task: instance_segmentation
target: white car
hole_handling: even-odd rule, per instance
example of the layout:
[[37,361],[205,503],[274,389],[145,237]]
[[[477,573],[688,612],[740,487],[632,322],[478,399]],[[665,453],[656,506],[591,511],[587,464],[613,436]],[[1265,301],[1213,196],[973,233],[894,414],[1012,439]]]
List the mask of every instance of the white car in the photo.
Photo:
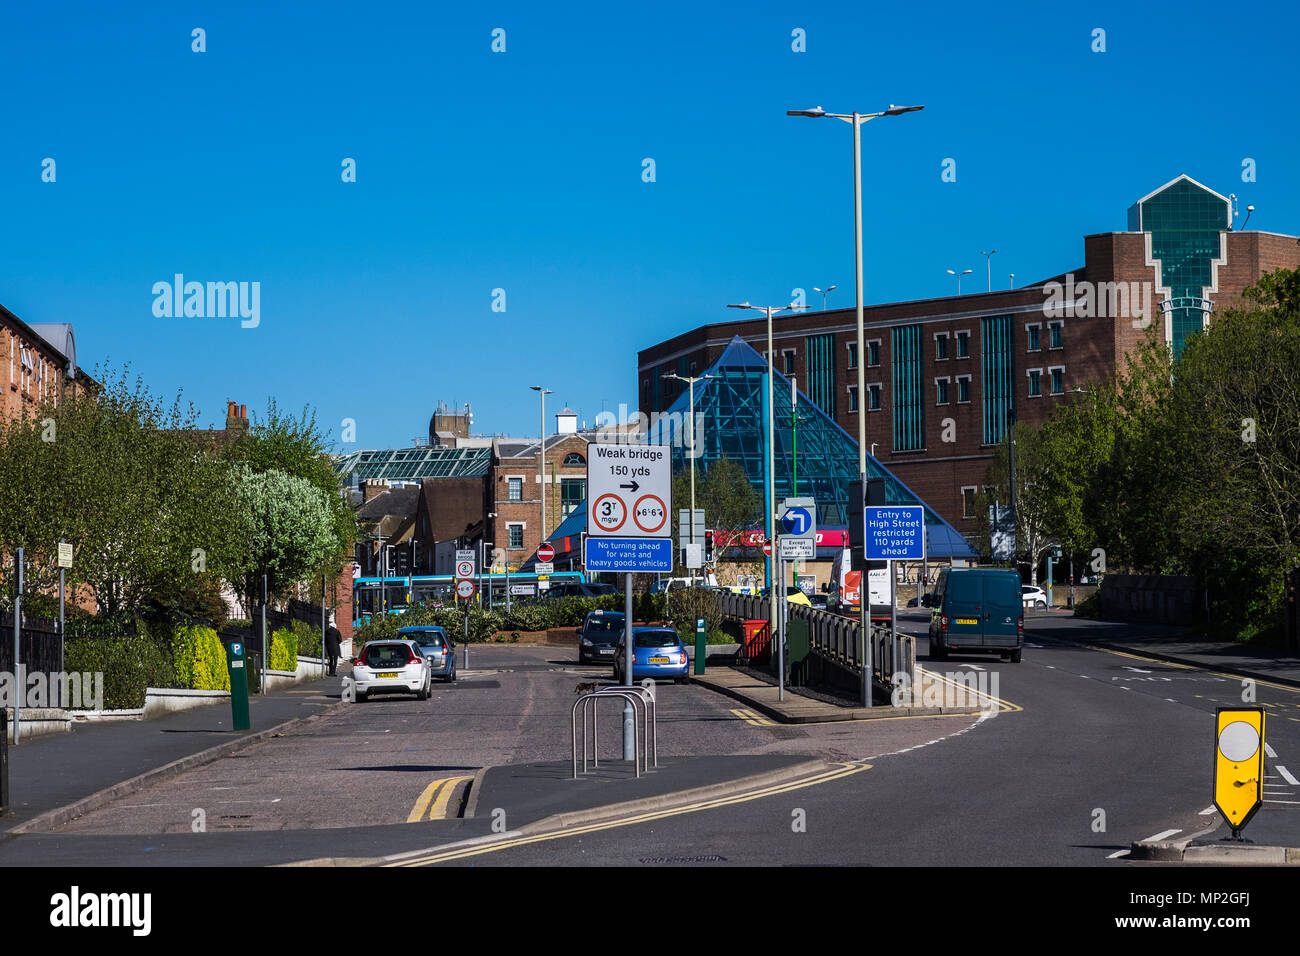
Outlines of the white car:
[[356,702],[364,701],[369,694],[391,692],[414,693],[419,701],[428,699],[431,687],[431,673],[429,664],[414,640],[379,640],[366,644],[359,658],[353,662],[352,680],[354,680]]
[[1022,585],[1022,604],[1032,604],[1038,607],[1047,607],[1047,595],[1044,590],[1035,586],[1027,585]]

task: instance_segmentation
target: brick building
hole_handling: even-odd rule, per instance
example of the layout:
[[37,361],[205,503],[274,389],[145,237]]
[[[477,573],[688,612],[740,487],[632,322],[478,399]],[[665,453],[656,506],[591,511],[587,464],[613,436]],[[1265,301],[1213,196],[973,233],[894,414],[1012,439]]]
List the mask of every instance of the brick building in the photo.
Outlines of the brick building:
[[[1295,236],[1232,230],[1232,201],[1183,175],[1136,201],[1128,212],[1128,230],[1084,236],[1084,264],[1066,273],[1014,289],[865,307],[865,354],[858,357],[855,309],[840,309],[776,317],[773,336],[776,371],[796,380],[801,392],[856,440],[859,415],[866,414],[869,452],[959,531],[974,533],[973,503],[993,454],[1013,419],[1038,425],[1076,389],[1109,378],[1153,322],[1176,354],[1189,335],[1212,320],[1213,312],[1241,304],[1243,291],[1270,270],[1300,267],[1300,247]],[[673,405],[686,385],[662,378],[666,373],[695,376],[715,363],[736,335],[766,356],[766,318],[703,325],[639,352],[637,393],[641,410],[660,413]],[[864,362],[866,395],[857,396],[858,360]]]
[[72,325],[67,323],[39,323],[30,325],[0,305],[0,375],[4,387],[0,389],[0,421],[32,413],[47,401],[56,405],[67,396],[88,388],[97,391],[98,385],[77,364],[75,341]]

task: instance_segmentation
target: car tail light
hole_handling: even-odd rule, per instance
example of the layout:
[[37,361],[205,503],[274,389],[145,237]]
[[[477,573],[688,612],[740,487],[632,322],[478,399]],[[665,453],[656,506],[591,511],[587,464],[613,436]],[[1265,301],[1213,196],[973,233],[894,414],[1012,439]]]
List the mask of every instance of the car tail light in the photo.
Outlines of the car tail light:
[[687,653],[683,652],[679,654],[679,658],[678,663],[681,664],[687,664]]
[[423,658],[418,655],[412,648],[408,648],[408,663],[419,663],[423,661]]
[[1018,618],[1017,631],[1018,629],[1018,635],[1023,635],[1023,615]]
[[949,623],[948,618],[945,613],[945,615],[941,615],[941,631],[947,631],[949,627]]

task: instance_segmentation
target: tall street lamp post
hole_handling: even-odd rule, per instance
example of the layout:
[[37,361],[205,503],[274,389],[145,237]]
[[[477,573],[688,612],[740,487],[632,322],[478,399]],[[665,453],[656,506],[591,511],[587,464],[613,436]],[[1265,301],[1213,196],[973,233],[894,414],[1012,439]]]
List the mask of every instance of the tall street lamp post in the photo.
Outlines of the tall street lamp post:
[[[866,413],[862,403],[866,400],[865,371],[865,334],[864,329],[861,176],[860,132],[862,124],[880,116],[894,116],[909,112],[923,110],[924,106],[891,106],[887,110],[874,113],[833,114],[827,112],[819,106],[809,110],[787,110],[787,115],[814,118],[832,117],[851,124],[853,129],[853,155],[854,177],[856,306],[857,348],[857,383],[859,400],[858,441],[860,482],[865,494],[866,482]],[[862,655],[859,659],[864,662],[862,678],[862,694],[864,707],[871,707],[872,668],[868,624],[868,601],[860,599]],[[867,589],[863,587],[861,592],[864,597]]]
[[539,450],[539,494],[541,501],[541,524],[539,546],[547,540],[546,513],[546,484],[545,461],[545,395],[553,392],[541,386],[530,386],[530,390],[538,391],[540,400],[540,432],[541,436]]

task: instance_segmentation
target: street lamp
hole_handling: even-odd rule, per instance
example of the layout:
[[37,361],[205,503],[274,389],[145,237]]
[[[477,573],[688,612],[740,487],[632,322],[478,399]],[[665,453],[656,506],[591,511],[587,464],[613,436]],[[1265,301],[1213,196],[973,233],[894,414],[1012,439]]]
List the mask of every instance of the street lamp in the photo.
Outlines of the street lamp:
[[540,400],[540,414],[541,438],[539,454],[539,472],[540,476],[539,495],[541,499],[541,534],[539,545],[547,540],[546,515],[546,486],[545,463],[545,394],[552,394],[552,390],[546,389],[542,386],[530,386],[530,390],[538,391]]
[[[765,536],[769,539],[773,538],[775,502],[774,471],[774,423],[773,406],[774,354],[772,317],[775,313],[790,310],[797,310],[798,306],[793,302],[783,307],[772,307],[754,306],[747,302],[739,304],[730,304],[726,307],[750,310],[761,311],[767,316],[767,341],[768,363],[767,390],[767,493],[765,525]],[[775,553],[767,560],[767,587],[772,588],[772,559]],[[771,633],[775,636],[775,601],[771,601],[772,629]]]
[[1009,288],[1014,290],[1014,273],[1009,273]]
[[[813,109],[787,111],[787,115],[814,118],[832,117],[851,124],[853,131],[854,198],[855,210],[855,247],[857,366],[857,384],[860,408],[866,397],[865,372],[865,340],[863,294],[863,275],[860,129],[863,123],[881,116],[895,116],[903,113],[922,110],[925,106],[896,106],[891,104],[888,110],[867,114],[839,114],[829,113],[819,106]],[[861,614],[861,637],[865,651],[862,685],[863,705],[869,708],[871,704],[872,673],[868,624],[868,602],[860,600]],[[860,410],[858,422],[859,471],[861,486],[865,491],[867,478],[866,461],[866,413]]]
[[823,295],[823,311],[826,311],[826,301],[828,293],[836,289],[837,285],[830,285],[825,290],[815,287],[814,288],[814,292]]
[[991,256],[997,253],[998,250],[994,249],[988,252],[980,251],[980,254],[986,256],[986,265],[988,281],[988,286],[987,291],[991,292]]
[[967,269],[959,273],[948,268],[947,273],[956,277],[957,283],[957,293],[960,297],[961,281],[961,277],[972,272],[974,270]]
[[[693,377],[686,377],[673,373],[665,373],[661,377],[666,380],[674,380],[686,382],[688,386],[688,410],[687,414],[690,425],[691,440],[689,457],[690,463],[690,484],[691,496],[689,520],[690,536],[690,544],[695,545],[694,532],[695,524],[694,520],[695,506],[695,480],[696,436],[694,426],[694,408],[693,387],[696,382],[713,379],[718,377],[710,374]],[[693,572],[689,577],[694,578]]]

